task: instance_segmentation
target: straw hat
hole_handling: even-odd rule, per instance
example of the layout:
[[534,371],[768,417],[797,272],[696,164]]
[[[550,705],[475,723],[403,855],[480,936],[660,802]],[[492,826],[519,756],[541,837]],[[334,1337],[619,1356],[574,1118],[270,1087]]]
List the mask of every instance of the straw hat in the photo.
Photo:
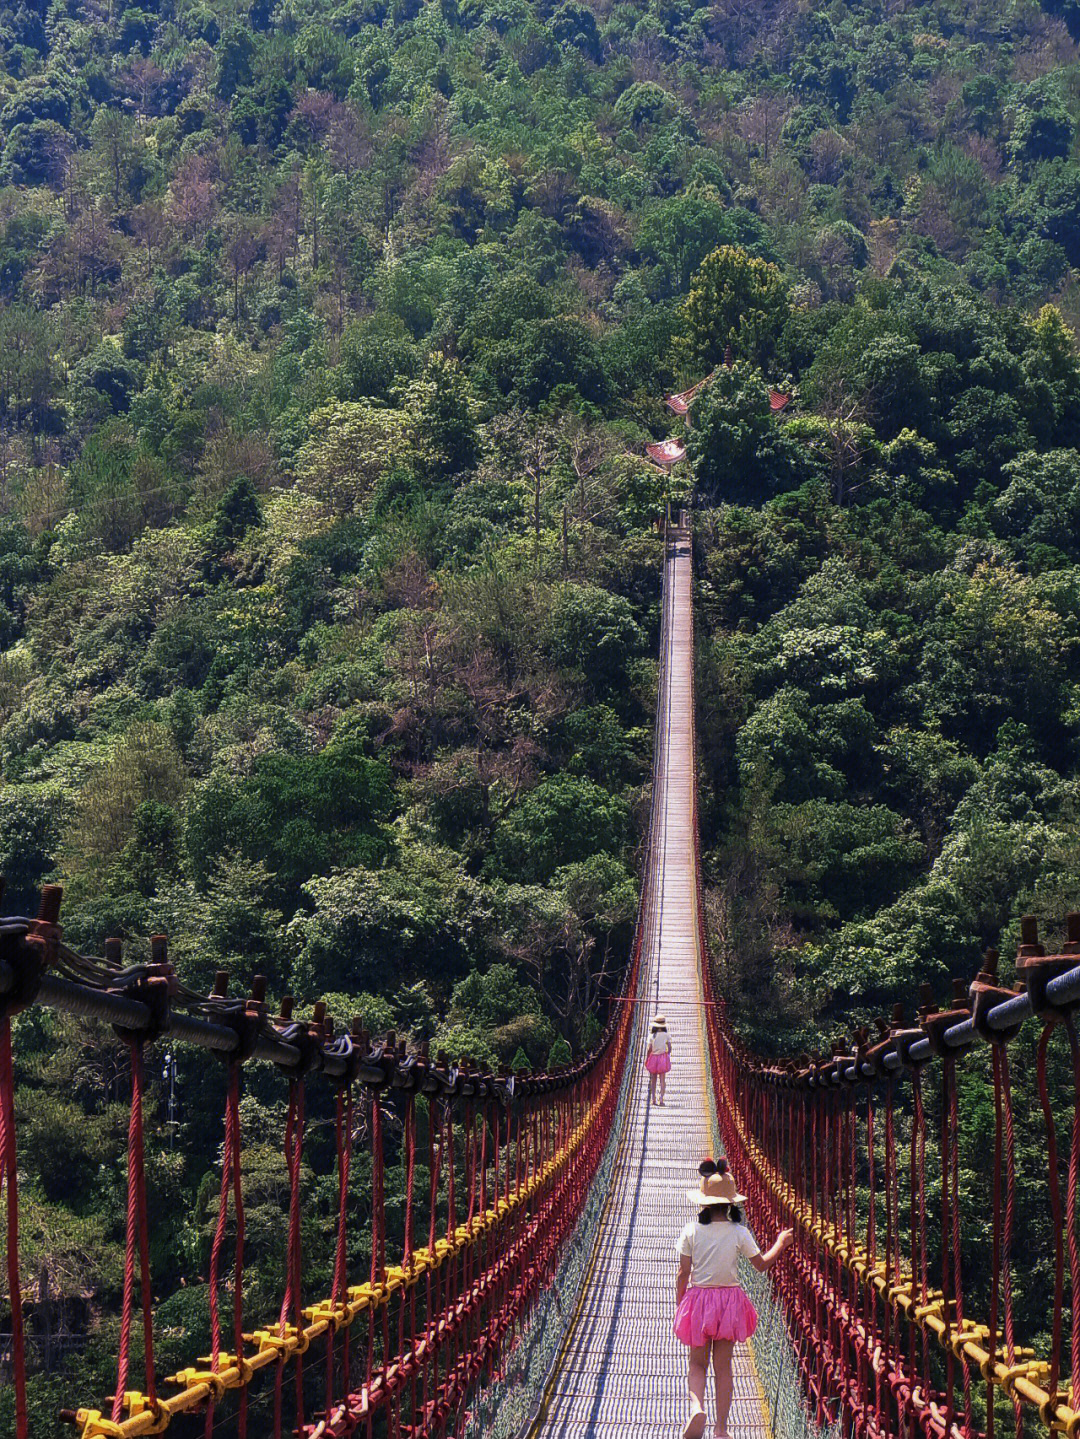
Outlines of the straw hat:
[[686,1191],[688,1200],[699,1207],[705,1207],[720,1204],[740,1204],[746,1202],[746,1196],[737,1192],[735,1181],[730,1172],[708,1174],[702,1177],[699,1188]]
[[655,1029],[659,1028],[661,1029],[666,1028],[666,1017],[662,1014],[657,1014],[654,1018],[651,1026]]

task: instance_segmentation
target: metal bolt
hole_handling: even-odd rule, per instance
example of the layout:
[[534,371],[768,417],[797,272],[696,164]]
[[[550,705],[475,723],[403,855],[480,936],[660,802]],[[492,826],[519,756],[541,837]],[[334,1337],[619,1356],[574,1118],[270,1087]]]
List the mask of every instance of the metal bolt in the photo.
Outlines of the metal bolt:
[[63,893],[63,886],[52,884],[42,886],[38,918],[43,922],[54,925],[58,923]]
[[999,951],[993,947],[988,947],[984,953],[982,970],[979,977],[983,982],[991,983],[997,980],[999,964]]
[[1036,916],[1028,914],[1021,917],[1021,943],[1017,954],[1022,957],[1040,957],[1045,953],[1039,939],[1038,922]]

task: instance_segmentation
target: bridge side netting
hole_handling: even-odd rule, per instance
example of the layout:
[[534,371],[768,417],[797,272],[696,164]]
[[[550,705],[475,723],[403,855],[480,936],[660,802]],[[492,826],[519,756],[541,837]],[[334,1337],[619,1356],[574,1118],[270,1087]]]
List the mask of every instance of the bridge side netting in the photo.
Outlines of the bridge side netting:
[[[247,999],[230,1000],[223,975],[209,997],[187,991],[170,967],[164,937],[154,937],[150,963],[125,967],[113,941],[101,959],[88,959],[65,946],[59,924],[60,891],[48,886],[37,919],[11,915],[0,922],[0,1169],[6,1193],[6,1244],[16,1439],[28,1439],[11,1047],[11,1016],[37,1003],[111,1023],[126,1043],[130,1067],[125,1262],[115,1392],[110,1402],[69,1411],[84,1439],[134,1439],[178,1425],[177,1433],[282,1436],[460,1435],[479,1390],[494,1377],[553,1277],[589,1197],[613,1129],[634,1022],[637,950],[596,1050],[553,1073],[483,1073],[468,1059],[411,1051],[393,1033],[374,1041],[358,1023],[342,1034],[319,1005],[310,1021],[296,1020],[288,997],[271,1017],[259,981]],[[209,1353],[166,1377],[156,1371],[142,1098],[147,1049],[166,1036],[215,1052],[223,1062],[222,1169],[205,1295]],[[241,1103],[250,1064],[266,1061],[279,1071],[287,1100],[281,1145],[287,1189],[287,1235],[281,1306],[274,1314],[247,1314],[243,1308],[246,1234]],[[311,1086],[333,1085],[334,1168],[328,1179],[338,1201],[330,1290],[310,1294],[304,1245],[303,1176]],[[370,1175],[359,1194],[357,1171]]]

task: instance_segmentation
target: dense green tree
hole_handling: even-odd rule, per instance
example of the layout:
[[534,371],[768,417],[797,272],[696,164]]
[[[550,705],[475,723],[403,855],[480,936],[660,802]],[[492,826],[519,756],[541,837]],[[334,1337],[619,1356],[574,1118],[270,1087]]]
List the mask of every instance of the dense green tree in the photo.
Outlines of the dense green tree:
[[382,825],[393,809],[390,775],[385,764],[366,755],[360,737],[346,734],[314,756],[271,754],[257,761],[250,776],[237,782],[222,774],[211,775],[194,796],[188,813],[185,840],[196,877],[206,880],[215,855],[235,849],[251,858],[266,858],[283,886],[296,885],[337,865],[377,859],[385,850]]
[[627,840],[628,811],[624,800],[588,780],[566,774],[550,777],[531,790],[500,824],[493,837],[492,860],[498,873],[527,883],[548,881],[557,869],[601,851],[619,853]]
[[37,787],[8,785],[0,793],[0,871],[5,881],[4,901],[13,912],[36,913],[36,892],[41,883],[52,871],[61,830],[62,808],[59,796]]
[[705,258],[693,276],[683,311],[679,342],[689,364],[709,368],[722,361],[729,346],[735,358],[765,363],[770,358],[788,315],[788,300],[781,272],[775,265],[752,256],[739,247],[723,244]]
[[569,585],[560,589],[552,608],[549,623],[549,648],[553,660],[562,667],[579,671],[599,693],[611,693],[626,686],[628,663],[641,652],[643,636],[627,600],[595,586]]
[[[400,410],[381,407],[368,401],[330,403],[312,414],[309,436],[296,454],[296,471],[301,484],[312,494],[325,501],[335,515],[344,516],[364,507],[380,478],[397,465],[407,466],[413,451],[412,420]],[[437,397],[433,397],[434,415],[438,416]]]
[[1008,147],[1011,162],[1020,167],[1041,161],[1069,155],[1075,131],[1075,121],[1066,106],[1059,86],[1047,77],[1036,81],[1026,87],[1015,104]]
[[586,400],[602,403],[606,396],[606,381],[596,343],[586,326],[574,316],[560,316],[521,323],[514,329],[512,338],[493,349],[490,364],[500,390],[525,405],[534,407],[545,401],[560,387],[577,392]]
[[223,551],[233,548],[252,526],[259,526],[262,522],[262,515],[252,481],[246,476],[240,476],[232,483],[219,500],[216,506],[212,523],[212,539],[216,548]]
[[771,407],[769,390],[759,369],[741,360],[730,369],[722,366],[693,402],[687,451],[698,489],[712,503],[727,502],[759,504],[780,489],[792,488],[800,481],[804,469],[798,445],[787,440]]
[[402,402],[412,421],[412,433],[423,464],[434,479],[441,480],[468,470],[475,464],[479,451],[474,402],[470,393],[467,378],[459,363],[436,352],[426,362],[422,372],[405,390]]
[[484,927],[485,907],[476,882],[467,875],[454,852],[406,844],[399,852],[397,865],[389,868],[351,868],[310,880],[305,888],[312,912],[299,911],[288,927],[288,939],[294,954],[293,982],[299,992],[311,992],[323,986],[349,991],[361,986],[381,985],[392,972],[395,985],[435,973],[443,985],[463,975]]

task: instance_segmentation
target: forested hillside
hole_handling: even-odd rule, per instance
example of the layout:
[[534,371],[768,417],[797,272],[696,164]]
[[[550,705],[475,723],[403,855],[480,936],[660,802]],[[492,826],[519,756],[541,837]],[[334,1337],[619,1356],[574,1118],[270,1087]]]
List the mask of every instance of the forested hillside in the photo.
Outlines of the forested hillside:
[[[649,767],[664,476],[642,458],[645,443],[679,429],[663,394],[721,368],[691,407],[688,460],[671,483],[698,505],[699,694],[710,909],[729,992],[750,1027],[788,1044],[824,1019],[879,1008],[921,979],[963,973],[1026,905],[1055,922],[1080,888],[1076,781],[1080,719],[1080,369],[1072,326],[1080,319],[1080,82],[1073,5],[957,0],[918,6],[747,0],[562,0],[301,0],[19,3],[0,22],[0,855],[8,910],[30,907],[43,879],[64,883],[66,938],[94,952],[114,934],[138,957],[158,930],[189,985],[265,973],[270,987],[489,1064],[557,1062],[597,1033],[597,1003],[625,962],[637,897],[634,861]],[[119,1282],[125,1100],[119,1058],[93,1029],[36,1014],[19,1020],[25,1272],[37,1275],[35,1414],[43,1436],[74,1391],[105,1393]],[[218,1076],[178,1050],[154,1090],[154,1273],[167,1275],[160,1344],[187,1354],[214,1210]],[[251,1305],[270,1304],[280,1257],[283,1160],[267,1146],[250,1175]],[[282,1097],[271,1080],[245,1097],[245,1132],[263,1137]],[[307,1213],[316,1253],[334,1198],[312,1185]]]

